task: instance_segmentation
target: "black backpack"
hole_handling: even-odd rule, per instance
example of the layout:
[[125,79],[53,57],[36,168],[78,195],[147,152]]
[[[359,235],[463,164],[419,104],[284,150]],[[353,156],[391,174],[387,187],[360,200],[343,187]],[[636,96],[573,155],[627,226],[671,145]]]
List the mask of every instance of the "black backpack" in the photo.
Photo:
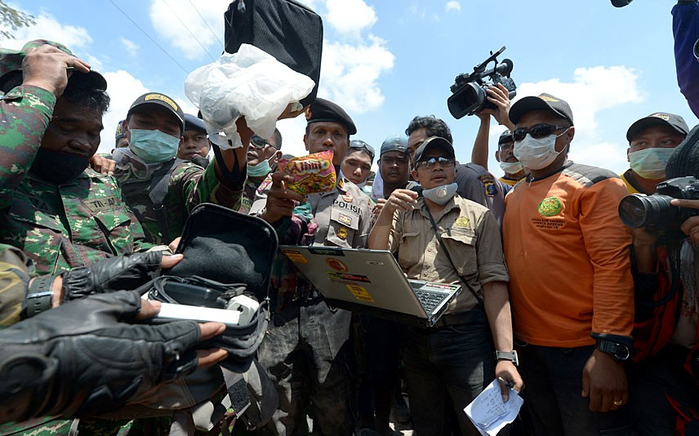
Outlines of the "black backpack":
[[229,6],[224,15],[225,39],[225,53],[236,53],[242,43],[247,43],[263,50],[293,70],[309,77],[315,82],[315,86],[309,95],[301,101],[302,106],[307,106],[315,100],[319,85],[323,37],[323,29],[321,17],[306,6],[294,0],[235,0]]

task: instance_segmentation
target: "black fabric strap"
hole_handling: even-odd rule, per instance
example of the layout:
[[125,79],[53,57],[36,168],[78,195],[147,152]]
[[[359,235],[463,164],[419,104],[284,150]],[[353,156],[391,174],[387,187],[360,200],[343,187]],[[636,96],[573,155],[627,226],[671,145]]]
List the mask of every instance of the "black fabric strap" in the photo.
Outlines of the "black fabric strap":
[[427,213],[429,218],[436,237],[440,245],[446,256],[460,280],[461,284],[472,293],[473,296],[475,297],[479,304],[484,304],[483,299],[479,296],[462,276],[458,274],[458,271],[452,259],[448,250],[441,237],[439,230],[435,221],[428,207],[426,206]]
[[31,281],[24,304],[24,309],[22,312],[22,319],[30,318],[42,312],[49,310],[52,306],[53,292],[52,287],[56,276],[50,275],[43,276],[37,277]]

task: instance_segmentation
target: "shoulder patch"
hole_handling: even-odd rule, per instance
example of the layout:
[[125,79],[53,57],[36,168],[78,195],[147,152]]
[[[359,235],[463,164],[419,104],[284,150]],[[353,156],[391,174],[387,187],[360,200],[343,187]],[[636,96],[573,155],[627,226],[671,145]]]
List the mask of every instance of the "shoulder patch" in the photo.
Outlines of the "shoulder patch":
[[585,187],[588,188],[601,181],[613,178],[618,178],[620,177],[611,171],[601,168],[579,164],[573,164],[569,167],[562,170],[562,174],[573,179]]
[[484,174],[479,176],[479,178],[483,184],[486,196],[492,197],[497,195],[497,189],[495,185],[495,181],[493,176],[489,174]]

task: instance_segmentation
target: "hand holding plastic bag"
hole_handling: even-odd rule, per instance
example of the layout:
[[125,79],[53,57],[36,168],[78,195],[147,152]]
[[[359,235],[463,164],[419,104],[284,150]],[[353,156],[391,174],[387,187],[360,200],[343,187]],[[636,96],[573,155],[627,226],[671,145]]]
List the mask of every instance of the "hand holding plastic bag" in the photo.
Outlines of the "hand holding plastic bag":
[[237,148],[243,145],[236,128],[236,120],[244,115],[248,128],[261,137],[270,137],[274,130],[276,120],[290,104],[296,104],[310,93],[315,84],[310,78],[291,69],[260,49],[244,43],[236,54],[223,54],[217,61],[199,68],[188,75],[185,84],[186,95],[201,111],[210,139],[222,149]]

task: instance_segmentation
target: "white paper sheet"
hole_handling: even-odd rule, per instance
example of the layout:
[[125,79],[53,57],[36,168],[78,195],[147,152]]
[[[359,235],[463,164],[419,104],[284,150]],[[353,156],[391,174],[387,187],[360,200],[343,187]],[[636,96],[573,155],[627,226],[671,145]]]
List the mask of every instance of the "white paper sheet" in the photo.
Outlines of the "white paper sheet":
[[524,401],[513,388],[509,388],[509,400],[505,403],[503,402],[500,387],[496,379],[489,385],[476,397],[472,403],[465,407],[464,411],[483,436],[494,436],[508,424],[512,422],[516,417]]

